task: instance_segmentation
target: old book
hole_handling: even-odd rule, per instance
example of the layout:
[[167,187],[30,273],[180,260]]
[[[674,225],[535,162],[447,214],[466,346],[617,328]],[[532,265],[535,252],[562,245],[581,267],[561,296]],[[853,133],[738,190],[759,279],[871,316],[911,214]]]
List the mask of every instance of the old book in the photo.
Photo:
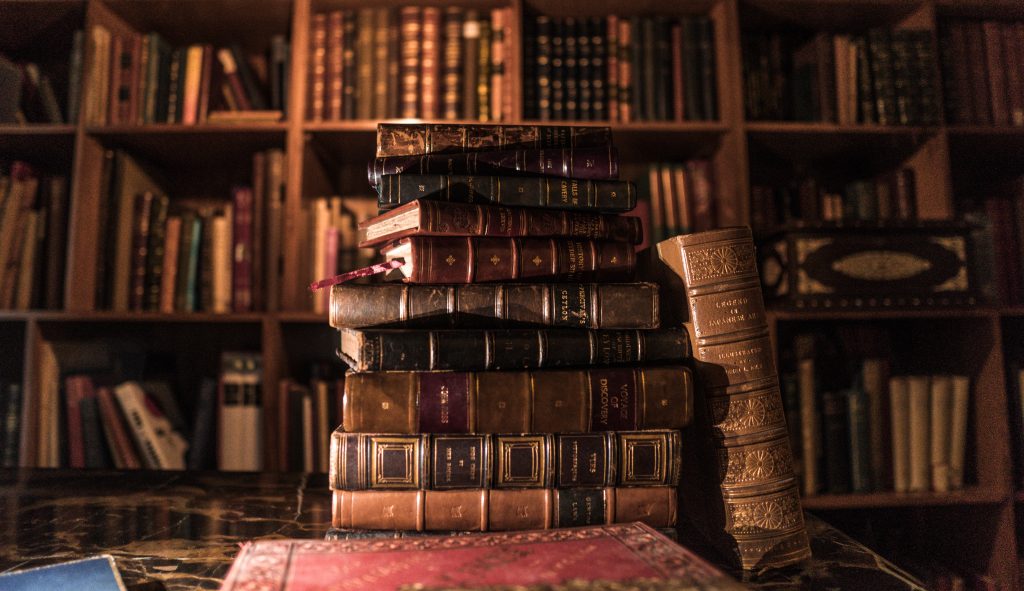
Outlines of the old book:
[[639,244],[642,240],[642,228],[638,218],[615,215],[547,209],[539,209],[418,200],[358,224],[360,248],[372,247],[410,236],[552,237],[609,240]]
[[490,110],[490,93],[492,30],[488,11],[482,11],[481,17],[478,21],[479,37],[477,59],[478,63],[476,84],[477,102],[477,112],[476,119],[482,122],[493,120]]
[[340,119],[354,119],[356,115],[356,78],[357,74],[356,45],[358,35],[356,30],[357,22],[357,14],[355,10],[343,10],[341,39],[342,43],[342,58],[340,75],[341,89],[341,109]]
[[209,264],[211,271],[211,307],[205,310],[221,313],[226,313],[232,311],[232,263],[231,225],[228,217],[224,215],[218,215],[212,218],[211,227],[211,250]]
[[668,326],[686,326],[694,348],[695,370],[703,386],[695,403],[695,427],[684,434],[685,446],[692,446],[681,483],[682,502],[686,513],[709,540],[745,569],[797,563],[810,555],[793,463],[759,281],[751,229],[742,227],[678,236],[657,244],[652,255],[652,275],[661,279],[664,295],[673,305],[663,309]]
[[956,20],[942,21],[939,30],[940,37],[939,46],[943,76],[943,96],[946,113],[946,123],[968,125],[973,123],[973,108],[971,104],[973,93],[969,83],[969,68],[967,46],[967,27],[963,22]]
[[[374,102],[373,88],[375,71],[374,64],[374,9],[370,7],[362,7],[357,10],[357,38],[355,47],[356,65],[356,79],[355,83],[356,101],[356,119],[371,120],[375,115],[373,110]],[[379,75],[383,76],[385,71],[378,71]]]
[[566,434],[475,434],[453,435],[433,434],[411,435],[350,433],[338,428],[331,436],[329,481],[331,490],[430,490],[532,488],[570,488],[616,486],[673,486],[678,485],[681,453],[679,432],[668,430]]
[[950,488],[950,470],[949,461],[951,456],[950,449],[952,423],[951,418],[953,391],[952,376],[944,375],[933,375],[930,380],[929,459],[931,482],[931,490],[938,492],[947,492]]
[[81,375],[65,377],[65,392],[64,407],[67,432],[68,468],[86,468],[84,433],[81,409],[82,399],[95,395],[91,377]]
[[367,330],[341,329],[339,356],[355,371],[463,371],[506,370],[658,363],[681,363],[690,356],[689,338],[685,332],[676,330],[610,330],[590,331],[575,329],[429,330],[412,331],[403,329]]
[[469,328],[543,326],[601,329],[651,329],[659,327],[657,286],[651,283],[599,284],[572,283],[566,284],[545,283],[458,285],[341,284],[331,287],[329,324],[336,328],[401,327],[412,328]]
[[[996,125],[1010,125],[1009,115],[1007,78],[1005,56],[1005,50],[999,22],[988,20],[981,23],[982,33],[984,42],[985,60],[988,66],[986,70],[992,118],[991,122]],[[981,64],[974,64],[975,69]]]
[[46,241],[45,254],[45,296],[43,302],[46,309],[61,309],[63,301],[67,237],[68,233],[69,199],[67,176],[54,176],[46,180],[46,192],[47,205],[45,237]]
[[441,99],[440,116],[445,119],[458,119],[461,115],[462,61],[462,33],[464,8],[459,6],[446,6],[443,17],[442,44],[442,77],[440,81],[441,87],[440,93]]
[[260,353],[223,352],[221,356],[221,372],[217,398],[218,402],[217,423],[217,469],[228,471],[258,471],[263,467],[262,448],[262,409],[260,392],[262,385],[262,359]]
[[690,369],[679,366],[663,367],[495,372],[400,372],[348,373],[345,380],[343,427],[348,432],[439,433],[496,433],[575,432],[646,429],[678,429],[690,423],[693,389]]
[[397,92],[397,88],[391,87],[391,77],[387,75],[391,67],[391,60],[399,57],[390,55],[391,46],[389,42],[390,30],[394,25],[390,8],[377,6],[373,10],[373,33],[372,60],[373,74],[371,78],[372,92],[372,117],[378,119],[387,117],[393,114],[388,112],[389,93]]
[[247,312],[253,310],[253,285],[255,276],[254,257],[255,243],[260,241],[262,230],[254,224],[255,197],[253,189],[246,187],[233,187],[232,192],[233,203],[232,212],[232,227],[230,231],[230,288],[231,312]]
[[557,148],[530,150],[512,150],[489,152],[475,152],[456,154],[434,154],[379,157],[368,163],[368,179],[372,187],[380,187],[382,175],[405,174],[452,174],[471,175],[484,174],[517,176],[521,175],[594,180],[613,180],[619,178],[618,151],[613,147],[595,148],[580,148]]
[[973,123],[979,125],[993,124],[992,101],[989,89],[989,78],[988,73],[990,67],[987,63],[987,46],[982,23],[978,21],[968,21],[965,23],[966,29],[966,44],[962,47],[968,58],[968,67],[967,71],[970,90],[972,94],[971,104],[973,108]]
[[109,447],[114,464],[117,469],[142,469],[142,464],[131,438],[125,419],[118,409],[118,405],[110,388],[106,387],[101,387],[96,390],[103,430]]
[[891,448],[889,428],[887,430],[888,412],[888,360],[880,358],[865,358],[862,364],[861,381],[866,396],[868,436],[870,483],[875,490],[885,490],[890,488],[891,474],[890,461],[885,452]]
[[439,117],[441,97],[440,83],[441,73],[441,8],[433,6],[427,6],[422,9],[422,32],[421,51],[416,56],[420,70],[419,81],[419,90],[417,94],[419,101],[419,116],[426,119],[435,119]]
[[910,402],[908,378],[901,376],[894,376],[889,379],[890,412],[891,411],[892,472],[893,490],[897,492],[906,492],[910,490],[910,455],[909,432]]
[[870,416],[869,402],[867,394],[863,388],[858,387],[846,390],[846,411],[849,454],[849,474],[850,490],[854,492],[866,492],[872,490],[873,485],[871,465],[871,453],[869,428]]
[[954,375],[952,379],[952,392],[951,423],[949,445],[949,487],[954,490],[963,488],[964,482],[964,467],[966,459],[967,429],[967,422],[969,410],[969,380],[968,376]]
[[[110,60],[112,39],[109,30],[99,25],[92,25],[89,40],[91,51],[91,62],[86,91],[85,119],[87,123],[101,125],[107,122],[108,107],[111,70],[112,65]],[[0,108],[0,118],[4,110]]]
[[155,195],[152,201],[148,233],[148,245],[146,250],[145,279],[144,295],[142,309],[155,311],[159,309],[161,288],[163,275],[167,272],[164,267],[165,253],[167,242],[167,215],[169,204],[168,196],[162,195]]
[[908,434],[908,444],[909,474],[908,491],[913,492],[920,492],[929,490],[930,484],[930,432],[932,427],[930,423],[931,398],[930,393],[930,381],[929,376],[907,376],[908,416],[907,422]]
[[[578,588],[623,589],[688,589],[703,591],[742,589],[740,585],[693,553],[641,523],[522,533],[425,537],[404,532],[389,535],[397,540],[349,539],[342,541],[279,540],[256,542],[244,547],[228,573],[221,591],[236,591],[258,587],[273,591],[294,591],[340,585],[355,591],[391,591],[417,584],[427,587],[464,588],[504,588],[512,583],[534,589]],[[384,564],[389,567],[383,579],[377,575]]]
[[[332,541],[363,540],[374,539],[378,540],[387,539],[422,538],[432,536],[455,536],[482,535],[475,532],[457,531],[435,532],[422,532],[403,530],[378,530],[356,529],[345,529],[330,527],[324,536],[324,540]],[[674,528],[657,528],[656,531],[671,540],[678,541],[679,537],[678,530]]]
[[[1015,126],[1024,126],[1024,44],[1018,41],[1024,41],[1024,23],[1001,23],[1000,27],[1005,55],[1006,65],[1005,69],[1007,94],[1009,109],[1009,123]],[[1018,37],[1017,29],[1022,29]]]
[[238,63],[234,55],[230,49],[226,48],[216,49],[216,57],[217,61],[220,65],[220,70],[223,78],[225,95],[234,103],[234,108],[229,110],[240,111],[252,111],[252,105],[248,97],[240,76],[238,70]]
[[340,120],[343,112],[343,96],[344,10],[332,10],[327,15],[327,35],[324,62],[325,72],[324,95],[324,118],[328,120]]
[[639,521],[651,527],[673,527],[677,521],[677,496],[675,486],[638,487],[503,489],[333,491],[332,526],[339,528],[432,531],[503,531],[536,530],[632,522]]
[[623,212],[633,210],[637,201],[637,188],[631,181],[615,181],[564,179],[549,177],[477,176],[437,174],[433,175],[401,174],[383,176],[378,187],[378,204],[381,212],[420,199],[425,199],[467,203],[492,203],[505,205],[562,209],[596,210],[610,212]]
[[146,401],[146,394],[136,382],[125,382],[114,388],[114,394],[125,416],[143,463],[147,469],[164,470],[183,470],[185,466],[185,450],[188,444],[178,433],[172,430],[170,424],[164,416],[157,411],[155,405]]
[[[527,34],[534,38],[533,44],[526,46],[534,51],[533,68],[533,77],[536,82],[536,117],[541,120],[548,121],[553,119],[552,112],[552,25],[550,16],[539,15],[534,18],[531,29]],[[532,104],[524,102],[524,107],[532,109]]]
[[633,246],[628,243],[566,239],[451,237],[414,237],[401,239],[381,251],[387,260],[401,259],[405,262],[397,269],[403,281],[414,283],[465,283],[515,281],[525,281],[547,279],[558,281],[628,281],[632,278],[636,257]]
[[402,6],[399,13],[399,22],[402,38],[400,49],[401,71],[401,78],[399,91],[401,96],[400,105],[401,109],[400,116],[404,118],[415,118],[420,116],[419,108],[421,88],[420,83],[420,61],[423,24],[423,7],[417,6]]
[[148,255],[150,223],[152,215],[153,202],[156,197],[154,193],[149,191],[135,196],[134,203],[134,212],[132,218],[132,235],[129,309],[136,311],[143,310],[146,297],[146,266]]
[[611,146],[611,132],[609,127],[582,127],[559,125],[479,125],[382,123],[377,126],[376,157],[384,157],[429,154],[575,148],[606,148]]

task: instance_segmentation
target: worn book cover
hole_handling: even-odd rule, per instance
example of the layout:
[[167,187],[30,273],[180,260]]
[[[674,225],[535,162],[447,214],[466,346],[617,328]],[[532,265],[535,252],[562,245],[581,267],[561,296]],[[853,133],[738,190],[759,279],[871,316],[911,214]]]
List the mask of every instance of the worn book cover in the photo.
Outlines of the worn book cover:
[[629,583],[644,583],[644,589],[742,590],[741,585],[682,546],[641,524],[630,524],[520,533],[332,541],[279,540],[254,542],[243,547],[221,587],[222,591],[248,590],[285,591],[307,591],[343,588],[353,591],[422,588],[451,589],[569,589],[581,588],[622,589]]

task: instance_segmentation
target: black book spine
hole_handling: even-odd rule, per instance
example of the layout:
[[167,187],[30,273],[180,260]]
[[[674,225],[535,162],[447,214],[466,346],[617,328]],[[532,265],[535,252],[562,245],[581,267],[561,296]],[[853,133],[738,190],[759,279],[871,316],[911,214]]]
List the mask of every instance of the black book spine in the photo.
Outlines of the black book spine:
[[563,119],[573,121],[578,120],[580,112],[580,86],[579,48],[578,44],[581,21],[570,16],[563,21],[563,44],[564,58],[563,81],[565,96],[565,109]]
[[479,331],[466,330],[406,331],[344,330],[341,342],[359,343],[356,357],[343,343],[340,356],[356,371],[483,371],[619,365],[642,363],[674,363],[683,361],[690,357],[690,347],[687,332],[675,330],[657,330],[653,331],[625,330],[587,331],[573,329],[551,330],[510,329]]
[[0,463],[3,467],[14,467],[18,466],[20,443],[21,407],[22,389],[20,384],[5,384],[3,392],[3,423],[0,427],[0,437],[2,437],[2,446],[0,450],[3,454]]
[[656,78],[658,74],[656,49],[658,45],[657,35],[657,25],[654,17],[645,17],[641,19],[642,33],[639,38],[642,48],[642,78],[641,85],[643,89],[643,115],[640,119],[649,121],[657,119],[657,110],[659,85]]
[[704,118],[701,96],[701,61],[699,35],[700,25],[696,17],[688,17],[683,20],[683,57],[682,61],[684,72],[684,102],[685,120],[700,120]]
[[523,117],[527,120],[536,120],[540,119],[538,84],[538,47],[536,18],[524,18],[522,24],[522,43],[523,59],[522,63],[523,111]]
[[553,119],[552,99],[552,46],[551,42],[552,26],[550,18],[545,16],[537,16],[534,22],[534,30],[536,37],[536,83],[537,117],[543,121],[549,121]]
[[631,102],[632,120],[637,121],[643,121],[647,119],[645,108],[646,101],[645,96],[644,55],[643,40],[643,17],[634,17],[630,19],[631,49],[630,56],[632,77],[631,84]]
[[422,198],[463,203],[493,203],[506,205],[623,212],[630,211],[636,204],[636,186],[630,181],[594,181],[537,177],[504,177],[484,176],[399,174],[383,176],[379,187],[378,205],[382,211]]
[[593,86],[592,82],[593,76],[593,48],[591,44],[591,18],[582,18],[577,21],[577,79],[579,98],[577,106],[577,115],[574,120],[593,120]]
[[159,310],[161,283],[164,271],[162,267],[165,248],[166,224],[169,202],[166,196],[160,195],[155,197],[152,206],[148,236],[149,242],[146,255],[145,274],[145,297],[142,309],[149,310]]
[[936,55],[931,32],[927,30],[922,29],[912,31],[913,55],[917,66],[918,74],[915,78],[918,82],[918,102],[916,106],[921,125],[939,125],[940,110],[938,94],[938,83],[936,79],[937,69]]
[[708,120],[714,120],[718,118],[717,99],[716,67],[716,61],[714,31],[714,24],[712,20],[706,17],[701,17],[697,19],[699,34],[698,52],[700,61],[700,75],[701,119]]
[[872,124],[878,122],[875,95],[875,86],[873,80],[871,65],[866,38],[862,36],[851,36],[851,44],[855,47],[856,55],[857,95],[858,107],[858,119],[859,123]]
[[563,22],[555,20],[551,22],[550,44],[551,48],[551,66],[550,75],[552,120],[566,120],[565,71],[565,27]]
[[896,108],[895,113],[895,120],[902,125],[910,125],[919,123],[917,108],[920,99],[919,88],[920,80],[917,76],[918,72],[913,53],[913,47],[909,32],[905,30],[896,30],[891,33],[890,40],[890,50],[892,57],[893,85]]
[[655,31],[654,75],[655,103],[655,119],[662,121],[673,119],[672,107],[671,62],[670,26],[666,17],[654,17],[653,24]]
[[590,42],[591,54],[590,58],[591,112],[591,119],[600,121],[607,120],[609,104],[608,95],[610,89],[608,81],[608,53],[611,44],[608,40],[607,20],[599,17],[590,18]]
[[841,493],[850,491],[850,463],[847,406],[845,393],[840,391],[823,393],[822,418],[822,441],[824,448],[824,462],[826,482],[826,490],[830,493]]
[[108,468],[113,465],[109,455],[101,425],[97,398],[94,396],[81,398],[80,403],[80,412],[82,427],[82,435],[84,446],[85,468]]
[[196,287],[198,292],[198,303],[197,310],[208,311],[213,310],[213,229],[214,213],[201,214],[201,227],[198,283]]
[[898,122],[892,48],[889,31],[881,29],[874,29],[868,33],[867,44],[871,74],[874,90],[875,106],[877,123],[881,125],[892,125]]

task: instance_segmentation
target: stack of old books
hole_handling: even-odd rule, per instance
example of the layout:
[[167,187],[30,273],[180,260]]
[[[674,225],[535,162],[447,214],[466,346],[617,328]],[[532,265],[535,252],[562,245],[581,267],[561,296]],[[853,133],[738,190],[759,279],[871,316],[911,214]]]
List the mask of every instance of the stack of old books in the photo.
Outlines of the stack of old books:
[[617,157],[608,128],[381,124],[378,128],[377,156],[369,166],[370,181],[379,194],[380,215],[360,225],[362,246],[376,248],[395,265],[402,282],[334,285],[330,297],[330,324],[340,330],[340,355],[353,370],[345,378],[343,425],[332,434],[329,481],[334,494],[333,523],[342,536],[368,535],[366,531],[485,531],[540,529],[640,521],[657,528],[675,527],[682,455],[680,430],[691,421],[693,398],[691,370],[682,364],[692,356],[687,331],[659,329],[659,294],[656,284],[633,282],[642,228],[639,218],[618,215],[636,206],[635,185],[618,179]]

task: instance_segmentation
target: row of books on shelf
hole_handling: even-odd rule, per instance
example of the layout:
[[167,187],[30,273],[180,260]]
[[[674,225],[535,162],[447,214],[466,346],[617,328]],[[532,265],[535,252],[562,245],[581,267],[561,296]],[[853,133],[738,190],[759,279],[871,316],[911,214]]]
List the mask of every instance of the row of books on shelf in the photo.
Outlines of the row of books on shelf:
[[532,120],[682,121],[717,120],[716,64],[714,23],[708,18],[701,16],[675,18],[663,16],[625,17],[612,15],[607,17],[529,17],[524,20],[523,72],[524,118]]
[[281,258],[285,167],[283,151],[274,149],[254,154],[252,184],[235,186],[223,201],[191,201],[183,196],[170,198],[162,188],[166,184],[157,171],[122,150],[108,150],[104,154],[101,182],[96,304],[100,307],[116,310],[244,312],[265,309],[277,309]]
[[93,63],[86,93],[88,101],[85,107],[86,122],[95,125],[174,123],[191,124],[222,121],[278,121],[286,109],[289,51],[288,43],[282,35],[271,36],[266,54],[248,53],[236,44],[219,48],[203,42],[174,48],[157,32],[113,34],[104,26],[93,25],[89,39]]
[[383,7],[339,10],[314,15],[311,25],[306,117],[310,120],[377,119],[390,117],[495,121],[512,119],[512,8],[479,9],[450,6],[405,6],[397,9]]
[[975,271],[988,299],[1009,304],[1024,304],[1024,279],[1021,275],[1024,270],[1024,177],[1018,177],[986,191],[980,199],[965,199],[959,206],[965,219],[977,227],[974,237],[974,247],[978,254]]
[[1024,126],[1024,22],[983,21],[962,19],[944,19],[939,22],[939,45],[942,62],[944,98],[947,122],[968,125]]
[[913,168],[903,168],[870,178],[853,180],[844,183],[828,184],[812,176],[803,177],[781,186],[757,183],[751,185],[751,224],[755,231],[764,232],[798,221],[804,223],[827,222],[843,223],[907,221],[916,219],[916,176]]
[[78,100],[82,70],[82,31],[76,31],[73,36],[72,47],[67,64],[41,64],[29,61],[17,61],[0,54],[0,124],[57,124],[77,121]]
[[967,425],[970,383],[968,377],[957,375],[891,375],[888,361],[881,358],[865,358],[854,364],[851,371],[835,366],[836,360],[813,355],[815,344],[822,342],[811,335],[798,335],[794,343],[798,358],[794,371],[782,374],[783,396],[797,467],[805,495],[892,490],[899,493],[928,491],[943,492],[963,488],[967,445]]
[[[315,198],[303,201],[300,218],[303,228],[297,238],[299,253],[299,271],[306,284],[365,266],[373,262],[375,252],[358,249],[358,224],[370,218],[377,210],[377,200],[371,197],[359,196],[340,197],[331,196]],[[328,308],[328,292],[322,291],[309,300],[312,310],[321,313],[326,313]]]
[[61,308],[63,299],[65,254],[67,240],[68,208],[68,185],[66,176],[42,173],[25,161],[14,161],[0,164],[0,309]]
[[937,125],[940,119],[936,59],[930,30],[877,28],[860,35],[819,33],[808,39],[806,35],[779,31],[745,33],[743,42],[744,90],[747,118],[754,120],[830,121],[842,124],[916,125]]
[[[638,201],[638,210],[635,214],[643,220],[645,229],[645,240],[642,246],[656,243],[669,237],[684,233],[709,230],[717,226],[716,217],[717,213],[714,180],[710,161],[703,159],[696,159],[679,163],[657,163],[649,165],[646,177],[640,179],[638,190],[641,195],[646,194],[649,198]],[[641,204],[646,207],[647,211],[642,210]]]

